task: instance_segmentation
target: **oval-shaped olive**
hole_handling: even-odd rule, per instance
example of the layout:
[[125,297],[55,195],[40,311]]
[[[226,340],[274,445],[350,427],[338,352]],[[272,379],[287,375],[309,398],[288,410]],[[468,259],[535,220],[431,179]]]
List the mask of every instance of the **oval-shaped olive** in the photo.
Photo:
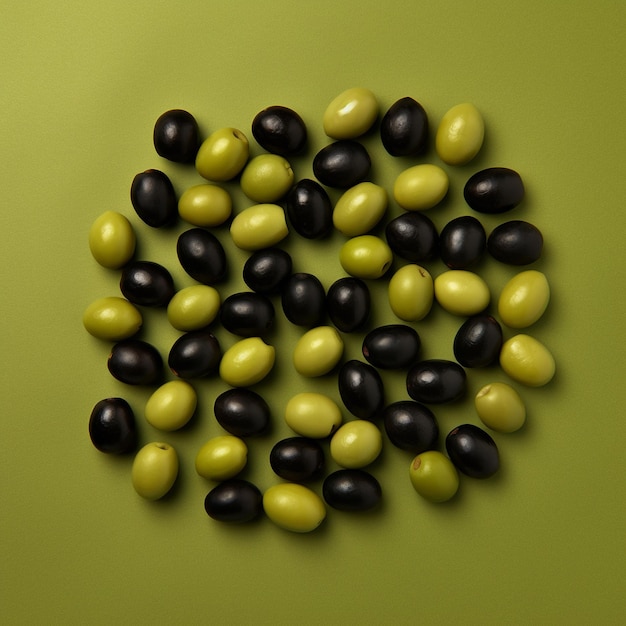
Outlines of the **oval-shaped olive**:
[[397,270],[389,281],[388,290],[388,296],[390,307],[396,316],[405,321],[420,321],[431,311],[434,295],[434,283],[431,275],[424,267],[414,264],[408,264]]
[[179,198],[178,203],[178,211],[181,218],[194,226],[207,227],[214,227],[219,226],[226,222],[232,213],[232,199],[230,193],[224,188],[216,184],[195,184],[185,190]]
[[387,110],[382,119],[380,129],[381,140],[384,147],[391,156],[415,156],[423,154],[428,147],[429,129],[428,116],[422,105],[410,97],[405,97],[398,100]]
[[288,235],[288,228],[284,210],[280,205],[264,203],[251,206],[237,214],[230,225],[230,233],[234,244],[240,249],[252,251],[274,246]]
[[363,145],[350,139],[336,141],[321,149],[315,156],[313,162],[313,172],[318,181],[332,188],[347,189],[365,180],[370,172],[371,160],[369,153]]
[[174,162],[186,164],[194,162],[200,144],[198,123],[192,114],[187,111],[179,109],[175,109],[164,112],[156,121],[153,132],[153,141],[156,152],[162,157]]
[[492,257],[503,263],[516,266],[525,265],[535,262],[541,257],[543,246],[543,235],[537,227],[527,222],[519,220],[513,220],[499,225],[490,234],[487,241],[487,248]]
[[323,497],[327,504],[335,509],[343,511],[365,511],[373,509],[378,506],[382,498],[382,490],[379,482],[373,475],[361,469],[340,469],[327,476],[323,482],[322,491]]
[[506,383],[495,382],[483,386],[477,393],[474,400],[475,409],[481,421],[490,428],[499,432],[509,433],[517,431],[524,425],[526,418],[526,410],[523,400],[515,389]]
[[520,204],[524,197],[525,191],[521,177],[516,171],[502,167],[491,167],[478,172],[471,176],[464,186],[464,198],[468,205],[474,210],[481,213],[494,214],[502,213],[511,210]]
[[270,486],[263,495],[263,508],[268,518],[279,527],[289,531],[302,533],[311,532],[320,526],[326,516],[326,508],[323,500],[314,491],[303,485],[296,483],[287,482]]
[[374,328],[363,338],[362,349],[363,355],[370,364],[381,369],[405,369],[414,364],[418,359],[421,347],[421,340],[416,330],[406,325],[400,324],[392,324]]
[[459,364],[465,367],[473,368],[486,367],[498,362],[503,341],[503,335],[501,327],[497,320],[491,316],[483,314],[471,317],[464,322],[457,332],[453,344],[454,355]]
[[327,310],[330,320],[340,331],[349,333],[363,327],[369,318],[371,301],[370,291],[365,282],[360,279],[352,277],[346,277],[336,280],[329,288],[327,294]]
[[247,286],[254,292],[267,295],[279,293],[291,274],[293,265],[291,256],[286,251],[279,248],[269,248],[253,252],[243,266],[243,279]]
[[480,221],[471,216],[462,216],[452,220],[446,224],[439,234],[439,248],[442,261],[449,267],[453,269],[464,269],[478,262],[485,252],[487,236],[483,226]]
[[526,270],[517,274],[508,281],[502,290],[498,302],[498,313],[503,323],[511,328],[522,328],[532,325],[541,318],[548,305],[550,297],[550,288],[546,276],[542,273],[535,270]]
[[157,500],[163,497],[170,491],[177,479],[179,470],[179,462],[178,455],[174,447],[164,442],[152,442],[147,444],[138,451],[133,461],[131,473],[131,478],[134,489],[140,496],[149,500]]
[[391,220],[384,229],[387,242],[391,250],[400,257],[415,263],[433,259],[438,255],[439,237],[436,227],[430,218],[420,212],[407,212]]
[[422,361],[411,368],[407,374],[406,383],[408,395],[415,401],[426,404],[441,404],[458,400],[463,397],[466,391],[467,379],[465,371],[457,362],[441,359],[431,359]]
[[323,116],[323,124],[324,132],[330,137],[337,139],[349,139],[361,136],[371,128],[378,116],[379,106],[375,94],[368,88],[356,87],[347,89],[335,97],[328,105]]
[[271,450],[269,460],[273,471],[280,477],[293,482],[306,482],[318,479],[322,476],[325,468],[325,456],[322,447],[316,440],[303,437],[290,437],[277,442]]
[[86,308],[83,314],[83,324],[86,330],[93,336],[103,340],[119,341],[135,335],[142,328],[143,320],[141,312],[131,303],[122,297],[110,296],[95,300]]
[[443,116],[438,127],[435,139],[436,152],[447,165],[463,165],[472,160],[479,152],[483,144],[485,127],[482,116],[476,107],[470,103],[462,103],[452,107]]
[[168,364],[173,373],[180,378],[189,379],[205,377],[217,373],[222,353],[218,339],[208,330],[202,329],[188,332],[182,335],[173,343],[168,356]]
[[450,459],[457,469],[464,474],[473,478],[488,478],[497,472],[500,465],[498,448],[490,435],[480,428],[471,424],[463,424],[453,429],[447,436],[445,442],[446,450]]
[[447,270],[434,279],[434,294],[437,301],[445,310],[454,315],[465,316],[475,315],[485,310],[489,304],[491,297],[489,287],[483,278],[476,273],[466,270]]
[[137,214],[143,222],[152,227],[159,228],[173,224],[178,217],[178,203],[175,191],[171,181],[165,173],[156,169],[150,169],[136,175],[132,181],[130,193],[131,202]]
[[232,478],[221,482],[210,491],[205,498],[204,507],[208,516],[217,521],[228,523],[244,523],[249,522],[260,516],[263,511],[262,500],[262,492],[252,483],[245,480]]
[[190,420],[194,414],[197,406],[197,394],[193,386],[184,380],[170,380],[157,388],[147,400],[144,411],[145,420],[155,428],[165,431],[173,431],[184,427]]
[[240,292],[228,296],[223,302],[221,307],[220,318],[223,327],[230,332],[243,337],[264,336],[272,328],[275,315],[274,307],[271,301],[267,296],[253,292]]
[[242,339],[233,345],[224,353],[220,362],[219,373],[223,381],[234,387],[245,387],[253,385],[264,379],[270,372],[274,366],[276,353],[275,348],[267,344],[260,337],[251,337]]
[[182,267],[191,278],[203,284],[212,285],[226,279],[228,267],[225,251],[217,237],[203,228],[192,228],[182,233],[177,239],[177,255]]
[[326,292],[320,280],[313,275],[306,273],[296,273],[289,277],[285,283],[281,293],[281,302],[283,311],[287,319],[295,325],[307,327],[314,327],[323,323],[326,313]]
[[249,157],[249,143],[245,134],[236,128],[226,127],[215,131],[203,141],[198,150],[195,161],[196,170],[204,178],[211,181],[228,181],[236,177],[242,170]]
[[500,356],[500,364],[503,370],[514,380],[531,387],[540,387],[550,382],[556,372],[556,365],[554,357],[545,345],[530,335],[519,334],[510,338],[503,344]]
[[368,279],[376,279],[382,277],[391,266],[393,259],[392,251],[382,238],[372,235],[361,235],[352,238],[345,242],[340,249],[339,256],[340,262],[344,270],[352,276]]
[[449,186],[449,179],[446,171],[437,165],[425,163],[412,166],[400,173],[394,182],[393,193],[394,198],[399,205],[406,210],[413,211],[427,210],[439,204],[447,194]]
[[413,451],[416,455],[435,448],[439,435],[439,427],[435,416],[430,409],[420,403],[408,400],[394,402],[386,407],[383,413],[383,421],[385,430],[389,439],[393,445],[401,449]]
[[372,365],[354,359],[348,361],[341,366],[338,373],[338,388],[343,403],[347,410],[358,418],[370,420],[379,416],[384,408],[384,389],[382,380],[379,373]]
[[319,326],[309,330],[299,338],[294,348],[292,358],[294,367],[299,374],[306,377],[316,377],[325,375],[335,368],[343,355],[344,344],[340,334],[333,326]]
[[150,343],[135,339],[126,339],[115,344],[107,360],[107,366],[113,377],[122,382],[131,385],[152,385],[157,384],[161,381],[163,373],[163,360],[158,350]]
[[122,454],[136,450],[138,438],[134,413],[128,402],[122,398],[114,397],[101,400],[93,407],[89,421],[89,432],[90,438],[95,448],[104,453],[113,454]]
[[271,415],[270,407],[261,395],[251,390],[244,388],[235,388],[224,391],[216,398],[214,404],[214,412],[217,422],[228,432],[238,437],[245,437],[258,435],[266,431],[269,427]]
[[285,198],[285,210],[290,223],[294,230],[300,235],[308,239],[316,239],[324,237],[331,231],[333,224],[332,219],[333,209],[332,204],[327,192],[318,182],[311,179],[302,179],[290,190]]
[[239,182],[241,189],[248,198],[256,202],[262,203],[275,202],[283,198],[292,185],[294,177],[293,170],[290,163],[281,156],[273,154],[260,154],[251,159],[245,167],[241,175]]
[[383,443],[381,431],[372,421],[361,419],[354,419],[343,424],[333,435],[330,442],[330,453],[333,460],[342,467],[352,469],[362,468],[374,462],[379,456],[383,447]]
[[252,133],[255,139],[266,151],[283,156],[289,156],[301,153],[305,148],[307,141],[307,131],[306,124],[298,113],[288,107],[277,105],[266,108],[257,113],[252,122]]
[[335,228],[347,236],[352,237],[365,234],[372,230],[382,219],[388,204],[388,194],[384,188],[371,182],[366,181],[358,184],[344,192],[337,201],[333,210],[332,218]]
[[342,415],[339,406],[329,397],[319,393],[311,392],[303,392],[295,395],[290,398],[285,408],[284,418],[287,425],[298,434],[305,437],[320,439],[325,438],[333,434],[342,423]]
[[167,305],[175,293],[175,286],[170,272],[163,266],[157,263],[148,261],[134,261],[127,265],[121,272],[120,289],[123,295],[132,303],[143,306],[162,307]]
[[134,255],[136,244],[136,237],[135,232],[128,218],[117,212],[108,210],[104,212],[95,220],[90,228],[88,238],[89,247],[93,257],[101,266],[111,269],[118,269],[124,266]]
[[220,293],[213,287],[206,285],[192,285],[182,289],[175,294],[170,301],[167,308],[167,317],[171,325],[178,330],[183,331],[198,330],[212,323],[218,314],[221,301]]

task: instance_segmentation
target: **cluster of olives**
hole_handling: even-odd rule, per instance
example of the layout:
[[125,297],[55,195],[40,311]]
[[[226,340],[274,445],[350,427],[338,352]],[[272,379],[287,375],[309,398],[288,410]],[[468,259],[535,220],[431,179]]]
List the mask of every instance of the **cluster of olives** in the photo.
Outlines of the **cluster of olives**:
[[[158,155],[176,163],[192,164],[207,182],[190,187],[178,198],[167,174],[154,168],[135,175],[130,189],[131,202],[139,218],[151,228],[162,228],[181,218],[193,226],[179,235],[175,249],[182,268],[196,284],[177,291],[170,272],[158,263],[134,260],[136,237],[128,218],[108,210],[93,223],[88,240],[94,259],[104,267],[121,270],[120,295],[98,299],[84,311],[83,326],[94,336],[114,343],[107,364],[112,375],[124,384],[157,386],[144,408],[147,422],[161,431],[174,431],[186,425],[196,411],[197,395],[190,381],[217,374],[231,387],[214,401],[215,420],[230,434],[211,439],[197,452],[196,473],[219,483],[207,496],[204,507],[211,518],[229,522],[249,521],[264,511],[278,526],[301,533],[315,529],[325,517],[325,503],[340,510],[369,510],[378,504],[383,493],[376,478],[363,469],[378,457],[382,446],[379,418],[392,445],[415,453],[408,472],[416,491],[431,502],[451,499],[459,488],[458,472],[476,478],[489,478],[499,469],[499,452],[488,432],[470,423],[457,426],[445,438],[446,455],[435,449],[440,430],[429,406],[458,401],[467,393],[467,369],[499,364],[514,381],[531,386],[545,385],[555,373],[554,359],[545,346],[527,334],[518,334],[505,342],[499,321],[485,312],[492,298],[487,284],[469,269],[487,252],[497,261],[514,266],[528,265],[540,258],[544,239],[535,225],[519,220],[504,222],[487,235],[480,221],[471,215],[453,219],[439,233],[424,211],[439,204],[449,191],[446,170],[432,164],[418,164],[404,170],[393,183],[393,199],[405,212],[385,225],[384,238],[371,234],[388,209],[388,192],[369,180],[372,159],[358,138],[372,129],[380,113],[373,92],[359,88],[345,91],[329,104],[323,118],[324,133],[334,141],[314,155],[313,178],[296,181],[288,158],[302,153],[307,143],[307,127],[297,112],[279,105],[261,110],[252,121],[252,134],[265,153],[250,159],[248,138],[237,128],[222,128],[201,141],[198,124],[190,112],[167,110],[155,123],[153,141]],[[264,432],[271,420],[269,404],[251,388],[273,369],[276,348],[263,341],[274,323],[275,309],[270,296],[279,296],[286,320],[305,329],[293,352],[293,367],[305,379],[336,372],[341,402],[354,419],[342,424],[341,408],[323,394],[301,393],[289,399],[284,419],[296,435],[278,442],[271,451],[270,466],[284,481],[262,493],[255,485],[237,477],[248,459],[245,438]],[[391,106],[380,121],[380,138],[386,151],[394,157],[417,157],[427,152],[429,121],[421,104],[406,96]],[[278,246],[291,229],[305,239],[323,239],[335,228],[348,238],[339,251],[344,272],[326,291],[316,275],[294,271],[291,256]],[[485,128],[480,112],[468,103],[449,110],[438,125],[435,144],[438,156],[447,165],[465,165],[479,153]],[[534,269],[515,274],[500,294],[497,313],[504,324],[517,330],[532,325],[544,314],[551,293],[545,276]],[[524,198],[524,182],[516,171],[496,166],[473,174],[464,187],[464,200],[476,213],[499,214],[515,209]],[[92,443],[104,453],[135,452],[138,440],[133,411],[123,398],[106,398],[95,405],[88,424]],[[132,475],[135,490],[148,499],[159,499],[171,489],[178,473],[178,456],[171,445],[153,441],[136,454]],[[511,433],[524,425],[525,407],[515,388],[501,382],[484,386],[475,397],[476,413],[488,429]],[[466,318],[453,340],[455,360],[420,360],[421,338],[412,324],[426,318],[435,300],[451,314]],[[400,322],[368,330],[362,342],[363,361],[354,358],[342,363],[344,348],[342,334],[365,330],[372,302],[367,282],[388,274],[395,256],[407,262],[388,279],[389,306]],[[140,307],[165,307],[170,324],[183,333],[172,345],[166,362],[176,379],[162,384],[163,360],[157,348],[135,336],[144,323]],[[210,229],[227,223],[234,245],[249,253],[242,276],[250,290],[222,298],[215,286],[227,276],[228,260],[220,239]],[[386,404],[380,370],[405,370],[408,399]],[[302,483],[323,478],[325,462],[319,439],[330,438],[330,455],[342,468],[323,479],[323,499]],[[253,205],[233,215],[231,195],[220,183],[236,179]],[[240,339],[224,353],[209,327],[215,320]],[[422,264],[440,257],[449,269],[434,279]],[[333,204],[326,189],[341,190],[341,197]]]

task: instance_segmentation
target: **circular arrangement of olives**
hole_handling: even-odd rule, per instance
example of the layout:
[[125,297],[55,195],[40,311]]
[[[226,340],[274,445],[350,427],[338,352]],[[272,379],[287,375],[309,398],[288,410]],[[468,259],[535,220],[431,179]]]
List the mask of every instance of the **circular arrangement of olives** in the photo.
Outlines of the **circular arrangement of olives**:
[[[485,255],[510,266],[527,266],[542,257],[543,237],[537,226],[521,220],[504,221],[488,234],[477,215],[458,215],[439,231],[425,212],[440,204],[449,192],[448,173],[436,164],[419,162],[427,155],[432,133],[426,109],[411,97],[399,98],[382,116],[376,96],[368,88],[349,88],[326,107],[322,127],[330,141],[313,155],[312,178],[297,179],[289,159],[304,155],[311,139],[304,118],[286,106],[270,106],[260,111],[251,122],[251,135],[265,152],[251,159],[248,135],[237,128],[221,128],[202,139],[195,116],[184,110],[167,111],[154,123],[153,144],[159,157],[195,169],[202,179],[178,197],[169,175],[156,168],[137,173],[130,186],[131,207],[144,225],[156,230],[182,221],[190,225],[174,242],[178,262],[193,284],[180,289],[164,265],[135,258],[137,237],[130,220],[118,212],[106,211],[95,220],[88,235],[92,257],[103,267],[120,271],[120,294],[93,301],[83,313],[83,325],[91,335],[112,344],[107,368],[122,384],[154,388],[145,408],[146,423],[164,433],[184,428],[197,410],[196,384],[217,375],[230,388],[215,395],[213,410],[216,423],[226,432],[199,445],[194,465],[200,478],[215,482],[203,503],[209,518],[226,523],[246,523],[263,513],[280,527],[296,532],[312,532],[326,518],[326,506],[346,513],[377,508],[385,491],[369,467],[380,456],[385,437],[393,447],[412,453],[406,480],[426,501],[439,502],[451,499],[460,487],[460,475],[483,480],[499,472],[499,450],[488,430],[506,434],[521,429],[526,419],[525,404],[513,385],[495,381],[482,387],[472,400],[482,427],[467,422],[450,429],[441,448],[437,405],[467,401],[471,369],[499,366],[514,383],[534,387],[548,384],[556,369],[550,350],[535,338],[522,332],[505,340],[502,326],[523,330],[539,320],[548,306],[550,291],[546,276],[532,268],[517,272],[501,291],[496,312],[487,311],[492,299],[488,284],[472,270]],[[113,396],[96,402],[89,420],[89,434],[95,449],[108,454],[134,454],[131,482],[139,495],[155,501],[168,493],[176,481],[181,460],[172,444],[152,440],[139,449],[140,429],[128,400]],[[302,331],[293,351],[293,368],[303,381],[334,376],[342,407],[328,396],[313,390],[292,394],[284,410],[284,422],[293,434],[274,443],[268,460],[277,482],[264,491],[241,476],[253,437],[270,432],[275,415],[269,401],[252,388],[272,371],[280,346],[269,345],[278,313]],[[437,156],[447,166],[467,165],[481,151],[485,124],[477,108],[464,102],[447,110],[433,135]],[[474,172],[464,185],[463,200],[474,214],[501,214],[515,209],[525,199],[522,177],[511,168],[493,167]],[[328,288],[279,245],[288,235],[322,241],[335,229],[346,237],[338,256],[346,275],[336,277]],[[419,326],[434,304],[463,320],[452,342],[455,361],[422,357],[423,341]],[[164,360],[157,347],[136,336],[144,323],[143,307],[166,310],[169,323],[180,332]],[[372,160],[362,136],[376,134],[388,156],[416,160],[385,187],[373,182]],[[368,282],[388,278],[388,304],[397,322],[375,326],[373,311],[376,306]],[[407,398],[387,398],[381,372],[391,370],[405,377]],[[240,271],[233,267],[223,244],[225,226],[235,246],[248,255]],[[237,270],[249,289],[222,297],[219,285]],[[236,211],[225,183],[236,180],[251,206]],[[361,359],[346,355],[344,337],[362,332]],[[218,324],[238,339],[225,351],[211,326]],[[447,270],[433,278],[425,264],[439,258]],[[402,213],[383,223],[391,200]],[[329,468],[328,457],[341,469]]]

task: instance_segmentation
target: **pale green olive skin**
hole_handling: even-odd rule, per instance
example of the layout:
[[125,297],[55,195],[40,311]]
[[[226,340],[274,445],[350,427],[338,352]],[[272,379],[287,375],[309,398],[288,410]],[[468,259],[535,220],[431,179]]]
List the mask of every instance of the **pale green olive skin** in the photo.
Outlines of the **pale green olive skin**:
[[202,477],[209,480],[220,481],[232,478],[241,472],[245,467],[247,463],[248,448],[243,440],[233,435],[223,435],[211,438],[201,447],[196,456],[195,463],[196,472]]
[[338,429],[342,422],[342,412],[338,405],[329,397],[319,393],[311,392],[303,392],[291,397],[286,406],[284,416],[285,422],[293,431],[302,436],[317,439],[322,439],[330,436]]
[[441,168],[433,164],[420,164],[411,167],[400,173],[394,182],[393,191],[393,196],[398,205],[408,211],[420,211],[432,208],[441,202],[447,194],[449,186],[448,174]]
[[142,315],[138,309],[126,299],[114,296],[97,299],[85,309],[83,316],[83,324],[86,330],[93,336],[102,340],[119,341],[132,337],[139,331],[143,323]]
[[243,170],[240,180],[241,189],[248,198],[259,203],[270,203],[275,202],[283,198],[292,186],[294,178],[294,173],[289,162],[281,156],[273,154],[262,154],[249,161]]
[[514,388],[505,383],[495,382],[483,386],[476,395],[474,400],[476,412],[483,423],[494,431],[505,433],[512,433],[522,428],[526,419],[526,410],[523,400]]
[[555,374],[556,368],[554,357],[542,343],[533,337],[525,334],[518,334],[508,340],[503,344],[500,356],[500,364],[504,372],[514,380],[530,387],[538,387],[543,386],[550,382]]
[[448,165],[463,165],[469,163],[479,152],[483,144],[485,128],[482,116],[476,107],[469,103],[461,103],[448,110],[442,118],[438,127],[435,139],[435,145],[438,156]]
[[196,169],[201,176],[209,181],[222,182],[232,180],[242,171],[249,157],[249,143],[245,134],[237,129],[228,127],[217,130],[204,140],[197,153],[195,163]]
[[158,500],[167,494],[173,486],[177,478],[179,469],[179,462],[177,452],[170,444],[159,442],[153,442],[147,444],[139,450],[134,459],[131,472],[133,488],[142,497],[149,500]]
[[281,206],[269,203],[262,203],[250,207],[244,210],[233,219],[230,228],[230,233],[233,241],[237,247],[244,250],[253,251],[271,247],[283,240],[288,234],[288,228],[284,211]]
[[436,503],[450,500],[458,492],[459,482],[459,474],[450,459],[441,452],[434,450],[429,450],[418,455],[412,460],[409,469],[409,476],[412,484],[417,493],[427,500]]
[[431,310],[434,298],[434,282],[430,273],[424,268],[415,264],[408,264],[397,270],[389,281],[388,292],[389,304],[394,314],[399,318],[405,321],[419,321],[425,318]]
[[182,289],[175,294],[170,301],[167,308],[167,317],[170,324],[178,330],[185,331],[199,330],[211,324],[217,316],[221,303],[221,297],[216,288],[206,285],[193,285]]
[[319,326],[304,333],[297,342],[293,352],[293,366],[299,374],[306,377],[318,377],[327,374],[339,363],[344,351],[344,344],[339,332],[332,326]]
[[263,508],[268,518],[279,527],[292,532],[305,533],[310,532],[319,527],[326,517],[326,508],[324,502],[314,491],[302,485],[293,483],[282,483],[268,487],[263,496]]
[[332,215],[333,223],[336,229],[349,237],[353,237],[366,234],[378,224],[386,211],[388,200],[387,192],[384,188],[371,182],[366,181],[358,184],[344,192],[335,205]]
[[344,270],[353,277],[365,279],[376,279],[382,277],[391,266],[393,259],[393,254],[387,243],[380,238],[372,235],[361,235],[350,239],[340,248],[339,259]]
[[94,259],[102,266],[109,269],[120,269],[130,261],[134,255],[136,244],[136,236],[133,228],[129,220],[121,214],[113,211],[106,211],[95,220],[90,228],[88,240],[91,253]]
[[373,125],[377,118],[379,111],[379,105],[374,93],[367,88],[349,88],[337,96],[328,104],[323,116],[323,126],[325,134],[334,139],[353,139],[366,133]]
[[186,425],[194,414],[197,406],[197,395],[192,385],[185,381],[179,380],[173,380],[165,383],[156,389],[148,399],[145,408],[145,417],[148,423],[161,431],[176,431]]
[[219,368],[219,374],[223,381],[234,387],[245,387],[253,385],[264,379],[272,370],[275,360],[275,348],[258,337],[251,337],[239,341],[232,346],[223,354]]
[[186,189],[178,200],[178,213],[181,218],[192,225],[203,227],[215,227],[219,226],[228,220],[232,212],[232,199],[227,190],[215,184],[199,184]]
[[350,469],[358,469],[371,464],[380,454],[382,450],[382,434],[378,427],[370,420],[356,419],[344,423],[333,435],[330,442],[330,453],[333,460],[342,467]]
[[550,298],[550,288],[546,276],[541,272],[534,270],[528,270],[519,273],[510,279],[504,287],[500,295],[498,303],[498,313],[503,323],[510,328],[521,329],[532,325],[540,319],[548,306]]
[[436,277],[434,281],[434,287],[435,299],[445,310],[454,315],[463,316],[470,316],[475,315],[485,310],[489,304],[491,297],[489,288],[485,281],[475,273],[464,270],[449,270]]

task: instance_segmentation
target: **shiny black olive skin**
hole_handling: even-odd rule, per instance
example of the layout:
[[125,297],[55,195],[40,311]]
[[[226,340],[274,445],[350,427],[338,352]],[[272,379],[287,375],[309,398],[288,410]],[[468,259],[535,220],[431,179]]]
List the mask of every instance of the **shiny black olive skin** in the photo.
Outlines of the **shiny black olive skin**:
[[228,267],[225,252],[219,240],[210,232],[201,228],[192,228],[182,233],[177,240],[177,254],[182,267],[189,276],[198,282],[209,285],[213,285],[220,282],[226,278]]
[[393,402],[385,408],[383,415],[384,428],[391,443],[398,448],[411,451],[416,455],[428,450],[435,449],[439,435],[439,427],[435,416],[430,409],[419,403],[407,400]]
[[377,370],[372,366],[357,360],[349,360],[340,367],[338,374],[338,385],[340,396],[345,407],[350,413],[358,418],[371,420],[380,416],[384,407],[384,389],[382,380]]
[[540,231],[533,225],[525,221],[513,220],[497,226],[491,233],[487,241],[487,248],[492,257],[503,263],[516,266],[527,265],[536,261],[541,257],[543,246],[543,237]]
[[315,480],[322,477],[325,466],[325,456],[322,447],[316,440],[303,437],[291,437],[277,442],[271,450],[269,459],[272,470],[280,477],[291,482],[306,482]]
[[432,220],[422,213],[416,212],[407,212],[390,221],[386,226],[385,233],[388,245],[395,254],[404,259],[413,262],[420,262],[434,259],[438,255],[439,245],[439,236]]
[[114,345],[108,358],[107,365],[112,376],[125,384],[146,386],[158,384],[162,380],[163,370],[163,360],[158,350],[152,345],[144,341],[136,339],[128,339],[119,342]]
[[254,292],[266,295],[271,295],[279,293],[292,272],[293,265],[291,256],[284,250],[277,248],[269,248],[254,252],[246,261],[243,268],[243,279],[247,286]]
[[329,187],[341,189],[347,189],[366,180],[371,168],[371,158],[363,145],[353,140],[339,140],[321,149],[315,156],[313,162],[313,173],[319,182]]
[[191,379],[209,376],[217,372],[222,354],[218,340],[213,334],[206,330],[184,332],[172,345],[168,357],[168,365],[173,373],[180,378]]
[[428,146],[429,127],[427,114],[423,107],[411,97],[404,97],[395,102],[388,110],[382,118],[380,129],[381,140],[384,147],[391,156],[416,156],[424,153]]
[[300,154],[306,146],[307,140],[307,128],[300,115],[291,109],[283,106],[275,105],[266,108],[259,112],[253,120],[251,130],[255,139],[266,151],[283,156],[290,156]]
[[466,393],[466,372],[457,362],[440,359],[423,360],[411,368],[408,373],[406,382],[408,395],[415,401],[426,404],[441,404],[458,400]]
[[405,369],[415,364],[419,357],[421,346],[421,340],[416,330],[404,324],[392,324],[374,328],[365,336],[362,345],[362,352],[367,361],[375,367],[382,369]]
[[223,301],[220,311],[220,320],[223,327],[231,333],[244,337],[261,337],[271,330],[274,322],[275,314],[274,306],[267,296],[253,292],[239,292],[229,296]]
[[209,492],[205,498],[204,507],[207,515],[216,521],[235,524],[249,522],[260,516],[263,511],[261,491],[251,482],[240,479],[229,479],[220,483]]
[[240,437],[245,437],[259,435],[265,432],[270,425],[271,411],[266,401],[257,393],[247,388],[234,388],[221,393],[214,402],[214,412],[217,422],[230,434]]
[[487,367],[498,362],[503,340],[503,336],[501,327],[497,320],[491,316],[482,314],[474,316],[466,320],[459,329],[454,339],[453,349],[456,360],[464,367],[473,368]]
[[439,234],[439,248],[442,261],[451,269],[465,269],[477,263],[485,253],[487,237],[483,226],[477,218],[470,216],[462,216],[452,220],[446,224]]
[[89,435],[94,446],[101,452],[111,454],[122,454],[135,451],[138,439],[134,414],[128,402],[122,398],[114,397],[101,400],[94,406],[89,419]]
[[173,224],[178,219],[178,203],[173,185],[167,175],[160,170],[150,169],[136,175],[132,181],[130,195],[132,204],[137,214],[143,222],[152,227],[159,228]]
[[500,465],[498,448],[490,435],[479,427],[471,424],[464,424],[453,429],[447,436],[445,442],[446,450],[450,459],[457,469],[464,474],[473,478],[487,478],[495,474],[498,470]]
[[175,287],[171,274],[166,268],[159,264],[147,261],[132,261],[122,270],[120,282],[120,290],[127,300],[138,305],[153,307],[162,307],[167,305],[175,293]]
[[326,295],[323,285],[316,276],[306,273],[295,273],[286,282],[281,293],[281,300],[283,311],[287,319],[292,323],[299,326],[312,327],[320,325],[326,317]]
[[359,469],[341,469],[332,473],[325,478],[322,488],[322,495],[327,504],[335,509],[343,511],[367,511],[376,508],[382,500],[382,489],[376,478],[366,471]]
[[364,326],[370,316],[371,298],[369,289],[363,280],[353,277],[345,277],[337,280],[329,287],[326,300],[328,317],[338,330],[348,333],[353,332]]
[[184,110],[174,109],[164,113],[157,119],[153,132],[153,141],[156,152],[160,156],[173,162],[185,164],[194,163],[200,142],[198,124],[192,114]]
[[295,231],[301,236],[308,239],[317,239],[322,238],[329,234],[333,227],[332,215],[333,209],[331,201],[325,189],[316,181],[309,179],[302,179],[289,191],[285,199],[285,209],[288,220]]
[[464,198],[468,205],[474,210],[481,213],[492,214],[507,212],[519,205],[523,199],[525,192],[523,183],[519,174],[513,170],[501,167],[492,167],[476,173],[466,182],[464,189]]

